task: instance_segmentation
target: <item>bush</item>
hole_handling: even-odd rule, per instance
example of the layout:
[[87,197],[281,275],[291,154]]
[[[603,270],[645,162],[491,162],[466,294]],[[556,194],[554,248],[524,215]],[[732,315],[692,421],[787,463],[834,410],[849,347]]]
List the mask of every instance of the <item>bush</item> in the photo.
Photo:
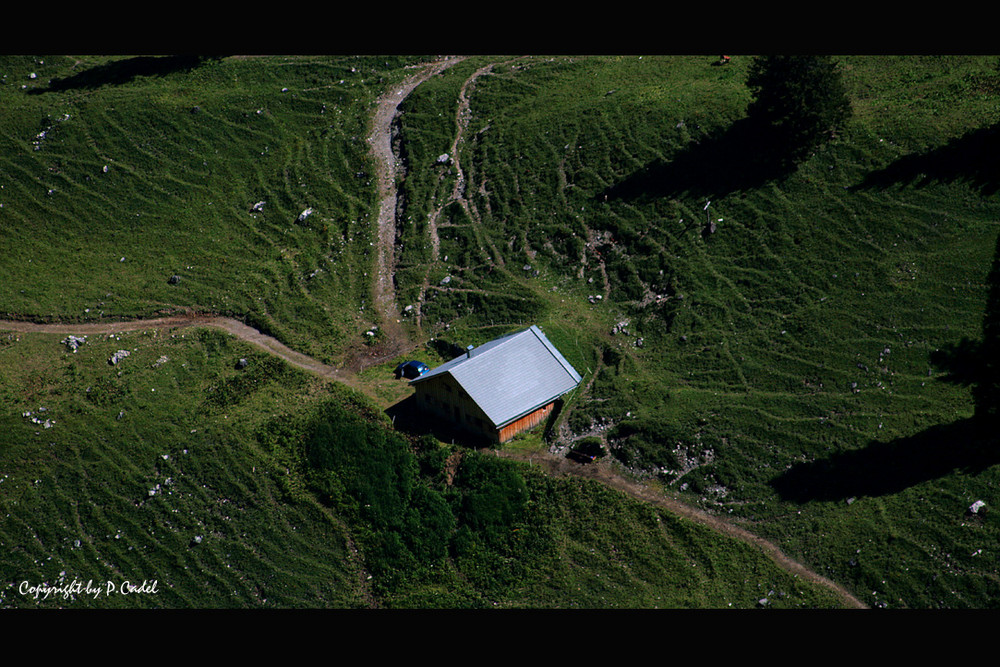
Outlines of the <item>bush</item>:
[[523,518],[529,494],[524,480],[514,467],[508,463],[492,457],[471,452],[464,457],[454,484],[463,491],[459,517],[460,521],[482,536],[488,545],[499,546],[506,543],[505,535],[510,527]]
[[404,440],[379,425],[370,423],[341,409],[328,410],[323,420],[318,422],[306,444],[306,451],[309,463],[317,469],[334,471],[340,479],[347,494],[357,503],[361,517],[369,522],[375,531],[399,527],[410,504],[410,496],[417,478],[417,466],[415,457]]
[[415,487],[411,499],[411,504],[407,515],[405,535],[411,552],[424,563],[438,561],[447,555],[449,542],[457,524],[456,519],[448,503],[441,494],[421,484]]
[[647,419],[630,421],[619,424],[609,434],[609,441],[614,443],[611,449],[612,454],[625,466],[638,469],[657,469],[661,468],[678,469],[680,465],[672,451],[679,445],[684,449],[694,444],[677,425],[664,420]]

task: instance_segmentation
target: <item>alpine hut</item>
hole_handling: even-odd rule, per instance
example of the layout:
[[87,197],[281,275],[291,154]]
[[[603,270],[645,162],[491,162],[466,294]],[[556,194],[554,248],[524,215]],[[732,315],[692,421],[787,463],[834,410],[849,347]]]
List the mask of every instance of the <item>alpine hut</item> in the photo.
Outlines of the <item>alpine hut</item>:
[[550,415],[557,400],[578,385],[582,378],[536,325],[527,329],[493,340],[474,349],[471,345],[464,354],[429,371],[408,383],[414,387],[416,404],[421,411],[447,420],[451,425],[476,437],[502,443],[542,422]]

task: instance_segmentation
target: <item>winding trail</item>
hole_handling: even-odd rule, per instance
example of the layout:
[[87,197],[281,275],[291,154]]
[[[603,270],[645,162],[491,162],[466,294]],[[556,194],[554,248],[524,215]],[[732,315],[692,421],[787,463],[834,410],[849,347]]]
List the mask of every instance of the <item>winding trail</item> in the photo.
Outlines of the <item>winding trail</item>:
[[[418,67],[418,71],[379,97],[369,141],[377,171],[380,206],[378,221],[378,244],[373,295],[377,311],[390,341],[388,352],[396,355],[406,347],[406,339],[399,324],[393,277],[397,198],[396,191],[396,159],[392,150],[391,127],[400,102],[420,83],[461,61],[465,57],[450,57]],[[580,465],[563,457],[544,452],[520,453],[498,449],[498,456],[526,461],[544,466],[551,475],[570,475],[594,479],[622,491],[639,500],[652,503],[732,537],[756,546],[781,567],[798,576],[828,588],[838,594],[848,607],[867,608],[864,604],[841,586],[823,577],[782,553],[774,544],[723,519],[681,502],[642,484],[628,481],[605,464]],[[0,330],[27,333],[72,334],[79,335],[190,327],[216,327],[284,360],[294,366],[361,391],[379,403],[371,390],[360,383],[355,373],[330,366],[289,348],[276,339],[233,318],[190,312],[182,315],[127,321],[75,323],[39,323],[0,319]],[[497,63],[492,63],[476,71],[462,86],[457,117],[458,131],[451,149],[457,163],[458,146],[468,121],[467,88],[482,74],[490,71]],[[464,202],[464,180],[459,167],[459,179],[449,201]]]
[[572,476],[592,479],[623,492],[638,500],[656,505],[728,536],[750,544],[758,548],[776,564],[792,574],[827,588],[837,594],[847,608],[868,609],[866,605],[842,586],[807,568],[802,564],[786,555],[774,544],[726,520],[671,497],[659,490],[638,482],[629,481],[613,470],[610,465],[603,461],[585,465],[548,452],[533,452],[529,454],[502,449],[497,451],[500,457],[523,461],[543,467],[550,476]]
[[[463,83],[459,91],[455,117],[456,133],[448,152],[456,174],[456,178],[450,195],[433,208],[428,217],[428,230],[431,247],[431,261],[424,276],[424,281],[419,293],[416,306],[416,321],[418,329],[423,325],[423,306],[426,300],[426,295],[431,286],[429,281],[431,269],[440,260],[440,242],[438,220],[445,207],[454,202],[459,203],[474,223],[481,224],[479,213],[466,197],[467,183],[466,173],[461,164],[461,148],[471,115],[469,93],[478,78],[491,72],[496,66],[519,60],[520,56],[501,63],[489,63],[475,70]],[[491,243],[491,261],[499,266],[503,266],[504,262],[500,253]]]
[[401,348],[405,339],[398,321],[400,311],[395,299],[394,276],[394,253],[396,229],[397,191],[395,180],[397,172],[397,159],[392,150],[392,124],[400,104],[413,89],[427,79],[462,61],[465,57],[450,57],[424,66],[417,72],[387,91],[379,98],[368,140],[376,167],[380,206],[378,218],[378,249],[376,259],[376,278],[373,285],[374,304],[382,322],[383,331],[387,334],[391,348]]
[[163,329],[193,327],[212,327],[219,328],[265,351],[280,357],[292,365],[328,379],[340,382],[360,391],[368,393],[352,373],[324,364],[313,358],[289,348],[276,339],[233,318],[192,313],[178,316],[117,322],[77,323],[36,323],[20,321],[0,320],[0,330],[27,333],[71,334],[78,335],[104,334],[151,329]]

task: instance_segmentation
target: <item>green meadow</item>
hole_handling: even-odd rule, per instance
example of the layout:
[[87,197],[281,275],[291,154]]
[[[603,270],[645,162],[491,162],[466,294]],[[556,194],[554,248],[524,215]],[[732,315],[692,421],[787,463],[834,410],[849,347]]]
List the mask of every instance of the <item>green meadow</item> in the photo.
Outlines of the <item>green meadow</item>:
[[[874,608],[983,608],[998,600],[997,437],[974,426],[971,387],[956,370],[963,344],[979,339],[1000,226],[995,127],[1000,118],[1000,71],[995,57],[837,57],[854,113],[846,127],[792,172],[760,173],[734,137],[746,110],[748,56],[720,66],[710,57],[476,57],[466,59],[418,86],[402,103],[395,133],[399,157],[395,290],[404,332],[429,364],[449,359],[449,352],[536,323],[585,378],[546,429],[504,446],[522,452],[601,444],[611,468],[757,534]],[[0,333],[0,420],[0,607],[543,607],[806,608],[842,606],[833,594],[777,567],[758,549],[590,480],[547,476],[538,467],[397,429],[383,410],[407,393],[390,377],[396,358],[360,373],[381,403],[305,373],[214,329],[152,329],[91,336],[73,353],[63,334]],[[41,322],[102,322],[195,310],[233,316],[328,364],[341,366],[379,320],[371,304],[378,201],[366,136],[377,96],[425,58],[278,56],[216,59],[40,56],[0,59],[0,317]],[[72,581],[158,581],[158,594],[36,599],[19,591],[21,581],[54,586]],[[469,104],[455,153],[457,103],[463,90]]]

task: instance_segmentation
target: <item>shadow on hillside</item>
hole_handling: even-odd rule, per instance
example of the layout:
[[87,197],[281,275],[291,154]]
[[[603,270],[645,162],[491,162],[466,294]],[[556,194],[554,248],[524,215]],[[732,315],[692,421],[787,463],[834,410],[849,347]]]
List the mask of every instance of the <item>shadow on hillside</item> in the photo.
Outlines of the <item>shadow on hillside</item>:
[[942,381],[972,387],[975,417],[929,428],[915,435],[886,442],[874,442],[861,450],[842,453],[824,460],[796,465],[772,481],[771,485],[784,499],[802,503],[817,500],[841,500],[857,496],[877,496],[899,492],[916,484],[947,475],[957,469],[970,473],[977,473],[1000,462],[1000,323],[1000,235],[998,235],[993,262],[987,277],[989,291],[983,318],[983,336],[981,340],[966,338],[932,352],[930,362],[943,372]]
[[864,189],[882,189],[896,184],[924,186],[939,182],[967,181],[987,196],[995,194],[1000,188],[1000,123],[992,126],[975,130],[952,140],[943,146],[918,155],[910,155],[899,159],[883,169],[868,174],[861,183],[851,187],[852,191]]
[[930,354],[931,364],[946,374],[938,379],[962,386],[969,386],[975,384],[981,379],[982,361],[982,345],[980,341],[965,337],[955,344],[948,344]]
[[442,442],[470,446],[479,448],[491,446],[490,442],[482,438],[476,439],[469,432],[460,430],[453,427],[447,421],[419,408],[414,394],[385,409],[385,413],[392,420],[393,426],[397,431],[416,437],[429,434]]
[[974,419],[965,419],[950,424],[931,427],[915,435],[884,442],[873,442],[863,449],[839,454],[820,461],[798,464],[772,481],[771,485],[783,499],[799,503],[814,501],[837,501],[862,496],[874,497],[896,493],[918,484],[944,476],[957,469],[967,474],[976,474],[1000,461],[1000,444],[995,434],[983,429]]
[[753,120],[744,118],[734,123],[728,128],[688,145],[669,161],[657,160],[631,176],[598,194],[597,200],[632,200],[675,196],[684,193],[699,196],[721,197],[736,191],[752,189],[789,175],[795,169],[770,147],[765,133]]
[[176,72],[191,71],[205,62],[217,58],[197,55],[176,55],[174,56],[140,56],[128,58],[93,67],[79,73],[67,77],[52,79],[47,87],[31,89],[28,94],[38,94],[75,89],[94,89],[108,85],[120,85],[128,82],[139,76],[162,76]]

